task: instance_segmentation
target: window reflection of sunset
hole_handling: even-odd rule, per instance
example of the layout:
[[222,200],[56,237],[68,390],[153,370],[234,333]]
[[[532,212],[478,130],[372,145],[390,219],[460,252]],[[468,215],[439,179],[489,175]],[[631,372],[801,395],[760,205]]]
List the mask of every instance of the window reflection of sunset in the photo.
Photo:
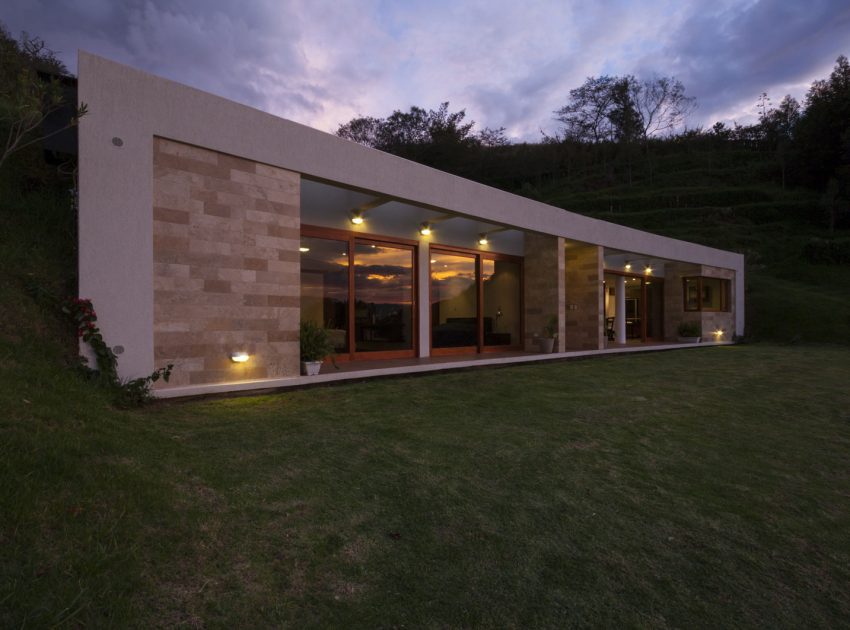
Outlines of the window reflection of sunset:
[[354,266],[356,289],[356,300],[370,303],[408,305],[412,303],[413,274],[412,251],[407,249],[395,248],[361,242],[357,242],[355,246]]

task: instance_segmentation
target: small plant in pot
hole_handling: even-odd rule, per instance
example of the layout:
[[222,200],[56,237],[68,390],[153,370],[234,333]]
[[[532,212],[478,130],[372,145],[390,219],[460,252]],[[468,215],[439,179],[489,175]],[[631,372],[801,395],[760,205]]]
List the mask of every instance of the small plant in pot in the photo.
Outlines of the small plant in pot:
[[544,336],[540,340],[541,353],[547,354],[553,352],[555,341],[558,335],[558,319],[556,315],[551,315],[543,329]]
[[678,334],[678,341],[684,343],[699,343],[701,338],[701,323],[697,321],[685,321],[680,323],[677,330]]
[[302,373],[311,376],[317,375],[325,358],[330,356],[335,366],[336,364],[333,355],[334,347],[327,330],[310,321],[301,320],[299,332],[300,340],[300,356],[302,368]]

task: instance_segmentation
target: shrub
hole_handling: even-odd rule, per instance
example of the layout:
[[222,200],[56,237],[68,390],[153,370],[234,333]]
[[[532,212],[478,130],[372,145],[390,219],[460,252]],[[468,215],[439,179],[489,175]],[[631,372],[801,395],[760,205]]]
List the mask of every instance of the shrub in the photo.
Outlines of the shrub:
[[299,331],[300,343],[300,357],[302,362],[307,362],[322,361],[327,357],[332,355],[334,348],[327,330],[310,321],[301,320]]
[[679,325],[677,330],[680,337],[700,337],[702,333],[701,328],[701,323],[697,321],[682,321]]

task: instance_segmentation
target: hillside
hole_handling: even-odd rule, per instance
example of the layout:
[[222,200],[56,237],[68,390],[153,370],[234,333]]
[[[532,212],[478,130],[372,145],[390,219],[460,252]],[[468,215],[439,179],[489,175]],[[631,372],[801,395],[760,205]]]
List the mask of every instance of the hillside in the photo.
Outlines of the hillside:
[[[533,196],[548,203],[592,217],[688,241],[744,253],[747,258],[747,337],[752,340],[795,341],[850,343],[850,264],[815,264],[806,257],[805,250],[813,240],[836,238],[842,242],[850,238],[850,230],[838,230],[832,237],[827,230],[820,196],[805,189],[784,189],[776,183],[772,156],[756,151],[694,151],[685,149],[654,157],[651,180],[644,170],[635,169],[632,184],[601,185],[599,171],[589,168],[570,177],[555,178],[533,189]],[[515,192],[528,194],[529,187]]]

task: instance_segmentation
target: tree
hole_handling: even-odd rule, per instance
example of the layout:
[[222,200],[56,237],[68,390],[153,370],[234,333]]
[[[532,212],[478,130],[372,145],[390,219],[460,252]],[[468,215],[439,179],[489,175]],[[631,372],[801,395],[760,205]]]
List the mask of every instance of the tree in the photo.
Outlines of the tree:
[[[427,110],[413,105],[408,112],[396,110],[386,118],[359,117],[339,126],[337,132],[338,136],[378,149],[396,154],[405,153],[413,147],[428,145],[475,145],[481,141],[471,132],[475,121],[464,123],[465,111],[449,112],[449,102],[444,102],[435,110]],[[487,139],[492,141],[505,130],[487,130]]]
[[641,126],[641,135],[644,142],[651,137],[668,133],[681,126],[687,117],[696,107],[696,98],[685,96],[685,88],[681,81],[671,77],[656,77],[649,80],[639,81],[630,75],[627,79],[631,99]]
[[631,142],[638,139],[645,144],[649,138],[672,131],[683,124],[687,116],[696,106],[695,98],[685,96],[685,88],[681,82],[671,77],[657,77],[646,80],[639,80],[633,76],[616,77],[606,76],[589,77],[582,86],[570,91],[570,103],[555,112],[557,120],[563,123],[566,137],[584,142],[599,143],[605,141]]
[[41,132],[42,125],[48,116],[65,105],[64,92],[59,77],[68,76],[67,69],[46,46],[42,39],[23,33],[19,42],[11,36],[0,23],[0,131],[2,135],[0,149],[0,167],[13,154],[46,138],[59,133],[76,124],[86,112],[86,106],[82,104],[76,108],[68,124],[46,135]]
[[614,85],[618,79],[606,75],[598,77],[588,77],[581,86],[570,91],[570,103],[555,112],[557,120],[564,124],[564,138],[585,142],[597,143],[613,140],[613,129],[611,119],[611,114],[614,107]]
[[813,82],[806,96],[806,107],[794,129],[793,144],[794,171],[802,184],[818,189],[823,193],[828,212],[828,222],[831,229],[841,226],[845,222],[846,209],[850,201],[850,63],[844,55],[838,57],[833,70],[828,78]]

